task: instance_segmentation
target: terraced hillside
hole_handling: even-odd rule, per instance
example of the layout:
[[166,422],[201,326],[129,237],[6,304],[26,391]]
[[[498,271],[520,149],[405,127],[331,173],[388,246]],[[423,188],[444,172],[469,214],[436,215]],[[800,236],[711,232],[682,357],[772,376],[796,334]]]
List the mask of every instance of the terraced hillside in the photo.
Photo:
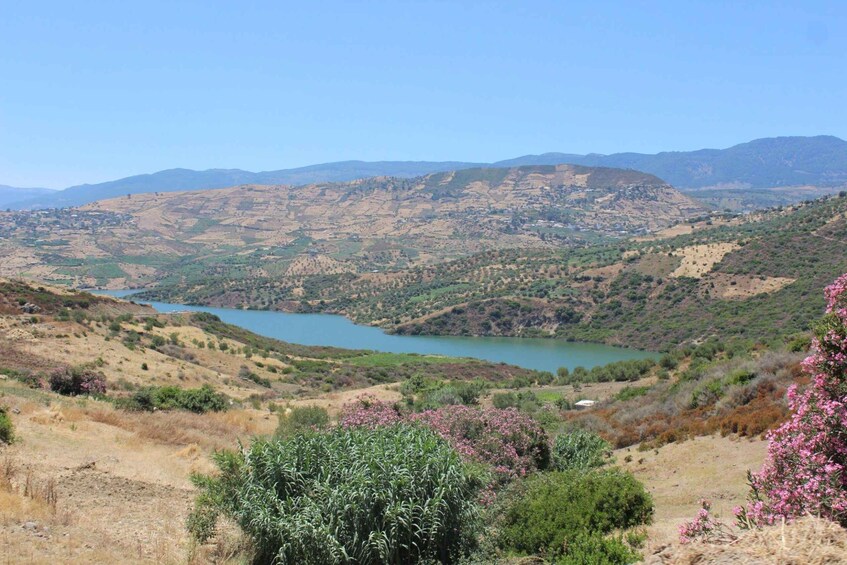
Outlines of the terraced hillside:
[[654,231],[703,212],[703,207],[654,176],[633,171],[561,165],[454,171],[410,179],[381,177],[345,183],[329,183],[304,186],[243,186],[213,191],[142,194],[98,202],[79,209],[0,213],[0,276],[24,275],[78,286],[93,285],[117,288],[162,282],[176,283],[218,276],[236,279],[254,276],[280,278],[367,272],[429,264],[491,249],[554,248]]
[[678,226],[651,236],[573,249],[520,249],[488,251],[455,261],[385,273],[303,275],[289,278],[257,277],[237,280],[209,278],[200,284],[160,287],[146,296],[202,304],[342,313],[361,323],[375,323],[398,333],[429,334],[547,336],[664,349],[686,341],[698,341],[717,334],[723,339],[769,340],[806,330],[823,309],[822,288],[847,268],[847,196],[835,197],[743,217],[721,216]]

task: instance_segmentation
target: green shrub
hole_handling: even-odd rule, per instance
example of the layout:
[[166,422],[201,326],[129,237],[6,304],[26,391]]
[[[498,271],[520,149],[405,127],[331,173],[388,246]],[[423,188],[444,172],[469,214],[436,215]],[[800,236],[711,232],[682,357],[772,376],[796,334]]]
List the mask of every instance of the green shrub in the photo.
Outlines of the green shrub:
[[258,440],[241,452],[219,452],[214,456],[220,472],[217,476],[193,476],[194,483],[201,491],[188,525],[194,538],[202,542],[211,537],[219,513],[233,519],[252,540],[255,551],[254,562],[292,564],[412,563],[424,561],[454,562],[474,546],[478,512],[475,501],[479,483],[445,441],[426,428],[397,425],[375,429],[337,429],[325,433],[298,435],[286,440]]
[[640,397],[646,394],[650,390],[650,386],[638,386],[634,387],[630,386],[626,386],[617,393],[614,398],[618,401],[626,401],[631,399]]
[[222,411],[227,409],[228,403],[225,395],[217,392],[209,385],[194,389],[183,389],[175,386],[147,387],[137,391],[129,398],[121,399],[116,402],[117,406],[124,409],[137,411],[170,410],[176,409],[189,411],[197,413],[204,413],[212,411]]
[[501,409],[512,408],[512,407],[516,408],[521,404],[517,394],[511,392],[507,392],[505,393],[497,393],[492,396],[492,403],[495,408]]
[[14,441],[14,434],[12,422],[6,408],[0,405],[0,443],[9,444]]
[[556,565],[628,565],[641,560],[641,555],[617,537],[606,537],[601,535],[588,533],[580,533],[570,540],[559,558],[555,561]]
[[311,406],[292,407],[288,412],[279,416],[279,423],[276,432],[276,436],[285,438],[290,437],[298,433],[302,433],[307,431],[323,429],[327,427],[329,423],[329,417],[327,411],[322,407],[311,405]]
[[573,430],[560,435],[555,439],[552,450],[552,456],[553,468],[560,471],[572,469],[589,469],[601,466],[606,462],[612,446],[596,434],[583,430]]
[[[517,487],[517,492],[510,493],[499,534],[499,544],[505,549],[526,554],[532,554],[541,551],[553,556],[564,556],[569,563],[581,562],[573,556],[574,552],[605,553],[612,556],[620,552],[620,547],[599,542],[595,536],[604,536],[612,532],[650,523],[653,513],[652,498],[642,485],[630,474],[614,469],[609,470],[587,472],[576,470],[536,475]],[[610,563],[629,563],[630,559]],[[582,563],[595,563],[590,560]]]

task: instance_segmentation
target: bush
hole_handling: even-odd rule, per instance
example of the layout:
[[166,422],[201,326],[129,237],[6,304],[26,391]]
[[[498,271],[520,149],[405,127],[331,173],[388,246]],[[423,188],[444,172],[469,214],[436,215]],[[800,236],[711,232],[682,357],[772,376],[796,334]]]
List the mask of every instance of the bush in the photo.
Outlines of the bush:
[[63,368],[54,370],[50,375],[48,380],[51,390],[60,394],[73,396],[80,395],[92,395],[105,394],[106,390],[106,381],[105,377],[101,372],[93,370],[84,366],[75,366],[77,367]]
[[628,565],[641,560],[641,555],[617,537],[606,537],[601,535],[588,533],[579,533],[565,547],[561,556],[556,561],[556,565]]
[[847,395],[847,273],[826,288],[827,315],[815,330],[811,354],[803,363],[803,368],[812,381],[803,393],[794,385],[787,391],[792,418],[769,435],[768,458],[760,471],[750,476],[752,502],[745,508],[736,509],[741,520],[764,524],[811,514],[827,518],[847,527]]
[[327,412],[324,408],[317,406],[303,406],[301,407],[293,407],[285,414],[280,415],[276,435],[283,438],[292,436],[298,433],[323,429],[327,427],[329,423],[329,417]]
[[167,410],[184,410],[196,413],[216,412],[226,410],[228,406],[226,396],[217,392],[209,385],[194,389],[182,389],[176,386],[148,387],[135,392],[130,398],[118,400],[117,405],[123,409],[140,411]]
[[563,471],[571,469],[589,469],[599,467],[606,463],[611,450],[611,445],[596,434],[589,431],[575,430],[559,435],[555,440],[552,450],[552,458],[553,466],[556,470]]
[[14,441],[14,434],[12,422],[6,408],[0,405],[0,443],[9,444]]
[[498,475],[498,479],[505,482],[516,476],[523,476],[535,470],[548,468],[550,461],[550,450],[546,433],[535,420],[513,408],[505,410],[452,405],[405,416],[401,414],[395,405],[379,401],[370,396],[362,396],[354,403],[343,407],[339,422],[342,427],[359,427],[374,428],[406,420],[423,424],[447,440],[461,455],[470,460],[490,465]]
[[194,483],[201,491],[189,522],[191,532],[201,543],[211,536],[219,513],[233,519],[253,541],[256,553],[254,562],[292,564],[410,563],[432,560],[450,564],[468,552],[474,544],[478,513],[475,499],[479,484],[446,442],[427,429],[396,424],[376,429],[337,429],[327,433],[298,435],[286,440],[258,440],[242,452],[219,452],[214,456],[220,472],[218,476],[193,476]]
[[[537,475],[527,480],[525,485],[520,485],[511,493],[503,515],[498,542],[505,549],[531,555],[542,550],[549,555],[570,557],[570,563],[577,563],[573,555],[588,552],[613,555],[620,552],[621,548],[603,544],[596,536],[604,536],[614,531],[647,524],[652,520],[653,510],[652,498],[642,485],[630,474],[617,470],[587,472],[572,470]],[[629,563],[631,559],[621,561],[608,561],[612,563]],[[598,561],[587,560],[582,563],[594,563]]]
[[533,471],[548,468],[550,461],[550,450],[546,433],[533,419],[513,408],[502,410],[491,408],[484,409],[461,406],[446,406],[436,410],[430,410],[409,416],[411,420],[422,423],[446,439],[462,454],[470,459],[491,465],[503,481],[516,476],[521,477]]
[[497,393],[492,396],[492,403],[495,408],[499,409],[516,408],[521,404],[517,394],[510,392],[505,393]]

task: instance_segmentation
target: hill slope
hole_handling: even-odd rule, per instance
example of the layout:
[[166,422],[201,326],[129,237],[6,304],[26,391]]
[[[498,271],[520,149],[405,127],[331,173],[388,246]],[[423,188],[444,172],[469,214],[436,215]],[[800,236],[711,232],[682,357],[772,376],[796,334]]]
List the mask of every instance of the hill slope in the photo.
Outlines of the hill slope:
[[139,193],[211,189],[244,184],[304,184],[347,181],[374,176],[391,176],[407,178],[439,172],[485,166],[499,168],[532,165],[555,165],[564,163],[640,170],[657,176],[682,189],[714,187],[765,188],[796,186],[829,186],[847,183],[847,142],[832,136],[801,137],[796,136],[759,139],[724,149],[707,149],[685,152],[664,152],[656,154],[622,153],[608,155],[551,153],[524,156],[492,163],[387,161],[379,162],[347,161],[257,173],[235,169],[213,169],[202,171],[174,169],[97,184],[75,186],[56,193],[33,198],[22,196],[12,205],[16,209],[79,206],[98,200]]
[[108,285],[114,288],[143,284],[165,279],[174,282],[217,276],[244,277],[352,273],[425,264],[490,249],[522,247],[553,247],[660,229],[705,210],[698,204],[654,176],[632,171],[562,165],[490,169],[469,169],[414,178],[381,177],[345,183],[324,183],[299,187],[251,185],[213,191],[147,194],[101,201],[76,210],[42,211],[0,214],[0,272],[11,276],[22,274],[80,285]]
[[387,273],[348,273],[236,279],[212,276],[186,285],[163,286],[147,296],[179,302],[342,313],[361,323],[375,323],[398,333],[472,335],[549,336],[658,349],[717,336],[726,340],[776,341],[807,328],[823,312],[822,288],[847,268],[847,195],[745,217],[715,217],[692,224],[682,224],[650,237],[564,250],[555,248],[494,250],[455,260]]

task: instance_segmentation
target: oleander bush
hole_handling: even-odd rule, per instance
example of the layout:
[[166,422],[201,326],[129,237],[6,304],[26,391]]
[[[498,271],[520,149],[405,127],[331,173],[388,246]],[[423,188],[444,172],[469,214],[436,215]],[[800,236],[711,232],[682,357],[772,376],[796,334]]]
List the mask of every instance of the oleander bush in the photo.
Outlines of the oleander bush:
[[101,395],[106,393],[106,379],[102,372],[96,371],[89,367],[85,366],[76,366],[74,367],[64,367],[53,370],[49,375],[48,380],[51,390],[60,394],[72,396],[83,395]]
[[830,519],[847,527],[847,273],[825,289],[827,305],[825,317],[815,330],[811,354],[803,363],[803,368],[811,380],[808,386],[802,391],[795,385],[788,389],[791,418],[768,436],[770,441],[768,458],[760,471],[750,475],[751,501],[746,508],[737,508],[736,513],[744,523],[769,524],[785,519],[789,520],[810,514]]
[[353,403],[343,407],[339,422],[343,428],[358,427],[374,428],[402,421],[416,422],[427,426],[445,439],[466,459],[491,466],[499,482],[507,482],[515,477],[522,477],[536,470],[548,468],[550,461],[550,449],[547,434],[535,420],[513,408],[504,409],[475,407],[460,405],[447,405],[436,409],[404,415],[397,405],[380,401],[370,396],[362,396]]
[[337,428],[329,432],[296,435],[288,439],[255,440],[251,446],[238,452],[218,452],[214,457],[220,472],[214,476],[197,475],[192,478],[200,493],[189,521],[189,530],[201,543],[213,536],[218,516],[223,515],[236,522],[253,542],[255,563],[306,564],[361,564],[434,562],[453,563],[474,548],[479,514],[476,500],[480,482],[446,441],[425,427],[400,424],[374,428]]

